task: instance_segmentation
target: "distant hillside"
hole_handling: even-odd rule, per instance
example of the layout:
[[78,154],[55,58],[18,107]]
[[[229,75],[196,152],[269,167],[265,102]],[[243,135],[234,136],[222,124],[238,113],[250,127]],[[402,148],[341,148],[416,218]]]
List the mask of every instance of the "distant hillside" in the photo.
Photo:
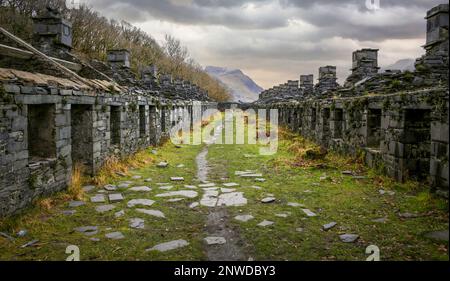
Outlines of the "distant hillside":
[[406,71],[406,70],[410,71],[414,71],[415,69],[414,65],[415,61],[415,59],[401,59],[393,64],[383,67],[382,66],[380,71],[383,72],[386,70],[397,70]]
[[232,101],[252,102],[258,99],[258,95],[264,90],[254,82],[251,78],[244,74],[241,70],[237,69],[231,69],[219,67],[212,66],[208,66],[204,69],[209,75],[215,78],[226,87],[228,88],[232,96]]

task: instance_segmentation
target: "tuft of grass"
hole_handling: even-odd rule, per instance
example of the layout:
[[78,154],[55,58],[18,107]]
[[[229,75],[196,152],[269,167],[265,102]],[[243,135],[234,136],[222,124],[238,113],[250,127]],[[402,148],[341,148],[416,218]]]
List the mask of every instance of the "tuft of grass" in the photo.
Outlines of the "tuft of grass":
[[140,168],[145,166],[149,164],[154,161],[154,160],[148,150],[142,150],[130,156],[121,159],[116,156],[112,156],[106,159],[104,164],[98,173],[93,179],[93,183],[98,186],[104,185],[111,181],[111,179],[117,179],[121,174],[128,175],[129,169]]
[[73,167],[71,179],[71,182],[68,189],[68,194],[72,199],[77,200],[82,200],[84,195],[84,191],[83,191],[82,187],[85,181],[83,174],[84,174],[85,169],[83,165],[79,163],[75,163]]

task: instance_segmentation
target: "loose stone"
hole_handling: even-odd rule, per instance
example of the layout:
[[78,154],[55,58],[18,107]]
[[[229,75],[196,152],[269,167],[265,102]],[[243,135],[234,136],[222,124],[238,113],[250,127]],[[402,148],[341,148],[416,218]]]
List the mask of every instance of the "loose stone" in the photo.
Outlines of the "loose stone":
[[203,188],[214,187],[215,185],[215,183],[205,183],[203,184],[199,184],[199,187]]
[[178,191],[173,191],[160,194],[157,194],[156,197],[166,197],[181,196],[189,198],[195,198],[199,195],[198,194],[196,191],[188,190],[180,190]]
[[268,197],[264,198],[260,201],[263,203],[270,203],[275,202],[276,198],[272,197]]
[[118,185],[118,188],[123,189],[127,188],[132,184],[128,183],[122,183]]
[[96,211],[100,213],[107,212],[112,210],[116,207],[113,205],[103,205],[96,207]]
[[255,218],[251,215],[237,215],[239,216],[235,216],[234,218],[239,221],[246,222]]
[[146,186],[135,186],[137,187],[132,187],[128,189],[129,191],[138,192],[148,192],[152,190],[150,187]]
[[131,228],[140,229],[144,229],[145,226],[144,221],[143,219],[137,218],[134,218],[130,219],[130,226]]
[[288,202],[287,205],[293,207],[304,207],[304,205],[299,203],[293,202]]
[[449,240],[449,230],[444,230],[440,231],[437,231],[425,233],[424,236],[428,238],[440,241],[443,241],[448,242]]
[[161,218],[165,218],[165,216],[161,211],[157,210],[141,209],[136,209],[136,211],[142,213],[153,216]]
[[189,207],[189,208],[193,209],[199,206],[199,203],[198,202],[194,202],[190,204]]
[[105,196],[102,194],[98,194],[90,198],[91,202],[96,203],[101,203],[106,202]]
[[296,231],[299,232],[304,232],[304,228],[296,228]]
[[130,208],[141,205],[144,206],[150,206],[154,204],[155,202],[154,200],[146,199],[133,199],[129,201],[128,200],[127,206]]
[[233,192],[229,193],[225,193],[220,195],[217,201],[217,206],[223,206],[221,205],[230,206],[242,206],[247,204],[247,199],[244,197],[242,192]]
[[233,183],[223,183],[223,186],[228,187],[232,187],[239,186],[239,184],[237,183],[231,182]]
[[98,233],[98,227],[96,226],[82,226],[84,227],[80,227],[74,228],[74,231],[82,233],[85,235],[89,236],[94,235]]
[[104,189],[108,191],[113,191],[117,190],[117,186],[109,184],[107,185],[106,186],[105,184]]
[[143,177],[139,175],[135,175],[131,177],[133,178],[131,179],[137,180],[142,178]]
[[263,178],[256,178],[255,181],[258,182],[264,182],[267,180]]
[[381,223],[385,223],[387,220],[388,219],[384,217],[382,218],[373,219],[372,222]]
[[113,215],[117,218],[121,217],[125,215],[125,211],[123,210],[117,212]]
[[151,182],[152,180],[152,178],[148,178],[143,181],[145,182]]
[[108,195],[109,199],[110,202],[113,203],[123,201],[124,199],[122,195],[123,194],[118,193],[116,194],[110,194]]
[[262,174],[258,173],[247,173],[249,174],[245,173],[247,174],[241,174],[240,177],[247,178],[261,178],[262,176]]
[[173,188],[173,186],[160,186],[159,189],[164,190],[169,190]]
[[308,209],[302,209],[303,212],[309,217],[313,217],[317,216],[315,213]]
[[161,162],[157,164],[157,167],[162,168],[166,168],[168,165],[168,163],[166,162]]
[[85,202],[81,201],[70,201],[69,203],[69,207],[72,208],[79,207],[85,205]]
[[208,246],[209,245],[221,245],[226,243],[226,239],[223,237],[208,237],[204,238],[204,239]]
[[185,240],[176,240],[172,241],[159,244],[151,248],[145,250],[148,251],[157,251],[164,252],[168,251],[173,250],[184,247],[189,245],[189,243]]
[[331,229],[337,225],[337,223],[335,222],[330,222],[330,223],[323,225],[323,230],[327,231]]
[[347,243],[352,243],[356,241],[359,237],[359,235],[353,234],[344,234],[339,236],[342,242]]
[[171,177],[171,179],[170,177],[171,181],[184,181],[184,177]]
[[197,189],[197,187],[193,185],[184,185],[185,188],[192,189]]
[[269,226],[274,224],[274,222],[266,220],[263,221],[258,224],[258,226],[264,227]]
[[62,214],[67,215],[74,215],[76,212],[76,210],[64,210],[63,209]]
[[287,218],[289,215],[285,213],[281,213],[279,214],[275,214],[275,216],[283,218]]
[[227,188],[221,188],[221,192],[224,193],[235,192],[236,190],[237,189]]
[[167,202],[177,202],[185,200],[185,198],[175,198],[167,200]]
[[105,234],[105,237],[110,239],[117,240],[125,238],[123,234],[120,232],[113,232]]

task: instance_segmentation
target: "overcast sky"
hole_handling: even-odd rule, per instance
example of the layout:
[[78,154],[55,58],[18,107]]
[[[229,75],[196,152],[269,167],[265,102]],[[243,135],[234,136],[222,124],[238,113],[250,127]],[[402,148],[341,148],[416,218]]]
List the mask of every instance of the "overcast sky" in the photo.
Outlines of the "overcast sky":
[[[126,20],[141,28],[154,37],[157,41],[162,42],[165,34],[171,34],[180,39],[189,50],[192,57],[203,66],[210,65],[241,69],[265,89],[288,80],[298,80],[300,74],[314,74],[316,80],[319,65],[336,65],[341,84],[350,71],[352,51],[362,48],[379,48],[379,65],[384,66],[405,58],[416,58],[425,53],[421,47],[425,41],[426,22],[424,18],[427,10],[446,1],[442,0],[335,0],[142,0],[86,0],[80,2],[86,2],[105,16]],[[367,6],[366,2],[373,3],[380,2],[379,9],[376,4]]]

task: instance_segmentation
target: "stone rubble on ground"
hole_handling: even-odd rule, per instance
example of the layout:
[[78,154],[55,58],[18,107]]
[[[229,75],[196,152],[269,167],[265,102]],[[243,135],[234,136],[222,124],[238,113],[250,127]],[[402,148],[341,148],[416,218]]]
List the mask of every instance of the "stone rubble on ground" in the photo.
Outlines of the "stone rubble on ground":
[[260,201],[263,203],[270,203],[275,202],[276,198],[272,197],[268,197],[264,198]]
[[102,203],[106,202],[105,196],[102,194],[96,194],[96,195],[91,197],[90,200],[93,203]]
[[164,212],[163,214],[162,212],[158,210],[142,209],[136,209],[136,211],[141,213],[149,215],[160,218],[165,218]]
[[264,220],[257,225],[263,227],[269,226],[274,224],[274,222],[266,220]]
[[309,217],[313,217],[317,216],[315,213],[308,209],[302,209],[303,212]]
[[184,181],[184,177],[171,177],[170,180],[173,181]]
[[94,235],[98,233],[98,227],[96,226],[84,226],[80,227],[74,228],[74,231],[79,232],[85,235],[89,236]]
[[108,191],[113,191],[117,190],[118,187],[116,185],[108,184],[103,187],[103,188]]
[[244,222],[246,222],[255,218],[251,215],[237,215],[239,216],[235,216],[234,218],[239,221]]
[[176,240],[172,241],[159,244],[151,248],[144,250],[147,251],[155,251],[164,252],[168,251],[173,250],[184,247],[189,245],[189,243],[185,240]]
[[148,192],[152,190],[150,187],[146,186],[134,186],[136,187],[132,187],[128,189],[128,191],[137,192]]
[[337,223],[335,222],[330,222],[330,223],[323,225],[323,230],[326,231],[330,230],[331,229],[337,225]]
[[127,206],[130,208],[137,206],[150,206],[154,204],[155,202],[154,200],[146,199],[133,199],[129,201],[128,200]]
[[221,245],[226,243],[226,239],[224,237],[220,237],[210,236],[212,237],[208,237],[204,238],[204,242],[205,241],[207,245]]
[[95,209],[97,212],[102,213],[110,211],[114,209],[116,207],[113,205],[107,204],[109,205],[105,205],[97,206]]
[[117,193],[115,194],[109,194],[108,197],[110,202],[113,203],[120,202],[124,200],[124,198],[121,193]]
[[352,243],[356,241],[359,237],[359,235],[353,234],[343,234],[339,236],[340,240],[345,243]]
[[109,239],[118,240],[123,239],[126,237],[120,232],[113,232],[105,234],[105,237]]
[[125,211],[123,210],[117,212],[113,215],[117,218],[121,217],[125,215]]
[[72,208],[73,208],[79,207],[85,205],[85,202],[81,201],[70,201],[69,203],[69,207]]
[[131,228],[140,229],[144,229],[145,225],[145,221],[143,219],[139,218],[131,218],[130,221],[130,226]]
[[230,183],[223,183],[222,185],[226,187],[235,187],[240,185],[237,183],[232,182]]
[[167,162],[159,162],[157,165],[157,167],[161,168],[165,168],[169,165],[168,164]]
[[159,194],[155,195],[155,197],[168,197],[181,196],[189,198],[195,198],[198,196],[198,192],[191,190],[181,190],[177,191],[173,191]]

